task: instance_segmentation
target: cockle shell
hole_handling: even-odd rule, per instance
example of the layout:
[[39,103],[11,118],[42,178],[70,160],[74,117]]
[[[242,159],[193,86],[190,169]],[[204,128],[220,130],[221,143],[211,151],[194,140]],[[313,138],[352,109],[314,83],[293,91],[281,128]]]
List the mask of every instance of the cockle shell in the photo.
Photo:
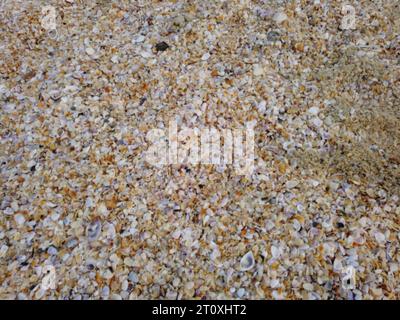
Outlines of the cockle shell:
[[250,250],[249,252],[245,254],[242,258],[240,262],[240,267],[241,271],[247,271],[253,268],[255,264],[255,260],[252,252]]

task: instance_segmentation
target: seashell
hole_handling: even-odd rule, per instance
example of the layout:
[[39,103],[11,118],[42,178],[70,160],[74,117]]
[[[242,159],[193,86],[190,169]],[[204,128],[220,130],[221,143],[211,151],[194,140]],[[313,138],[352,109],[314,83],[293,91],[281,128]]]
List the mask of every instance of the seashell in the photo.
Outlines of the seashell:
[[52,256],[57,255],[58,251],[54,246],[50,246],[47,251],[48,254]]
[[386,240],[386,239],[384,234],[380,232],[376,232],[374,236],[375,236],[376,241],[380,244],[384,244]]
[[203,57],[202,55],[201,60],[205,61],[209,59],[210,57],[210,53],[206,52],[208,53],[203,54]]
[[73,239],[69,239],[66,243],[66,247],[69,249],[73,248],[74,247],[78,244],[78,240],[75,238],[71,238]]
[[278,41],[280,38],[280,34],[276,31],[271,31],[267,33],[267,40],[273,42]]
[[292,225],[294,230],[298,232],[300,231],[302,227],[299,221],[295,219],[296,220],[294,220]]
[[299,182],[295,180],[291,180],[286,182],[286,187],[289,189],[295,188],[299,183]]
[[9,104],[4,104],[3,106],[3,110],[8,113],[9,113],[13,112],[16,108],[16,105],[11,103],[7,103]]
[[311,292],[314,288],[313,284],[309,283],[305,283],[304,285],[303,283],[303,288],[307,291]]
[[101,232],[101,224],[99,220],[96,220],[89,225],[87,229],[87,237],[90,242],[95,241],[97,240]]
[[255,64],[253,67],[253,72],[255,76],[260,76],[264,74],[264,70],[262,66],[258,64]]
[[283,22],[288,18],[286,14],[283,12],[278,12],[273,16],[273,20],[278,24],[282,23]]
[[106,216],[110,213],[109,212],[105,204],[103,203],[101,203],[98,208],[98,211],[101,215]]
[[279,256],[281,255],[281,252],[279,248],[275,246],[271,246],[271,253],[272,257],[276,259],[280,257]]
[[142,35],[137,35],[137,37],[136,35],[132,41],[133,44],[140,43],[144,41],[145,39],[146,38]]
[[262,101],[258,104],[257,108],[260,113],[264,113],[266,110],[266,101],[264,100]]
[[2,245],[0,248],[0,258],[6,257],[5,256],[9,248],[7,245]]
[[148,59],[146,58],[150,58],[154,56],[153,55],[151,52],[147,51],[141,51],[140,54],[142,57]]
[[119,59],[117,55],[113,55],[115,56],[112,56],[110,60],[112,61],[110,62],[117,64],[119,61]]
[[138,283],[139,281],[138,275],[134,272],[130,272],[128,276],[129,281],[133,283]]
[[59,90],[53,90],[49,93],[52,100],[57,101],[61,98],[62,94]]
[[85,51],[89,56],[93,56],[95,54],[95,50],[91,47],[87,47],[85,50]]
[[241,271],[245,271],[249,270],[253,268],[255,264],[255,260],[252,252],[250,250],[249,252],[245,254],[242,258],[240,262],[240,267]]

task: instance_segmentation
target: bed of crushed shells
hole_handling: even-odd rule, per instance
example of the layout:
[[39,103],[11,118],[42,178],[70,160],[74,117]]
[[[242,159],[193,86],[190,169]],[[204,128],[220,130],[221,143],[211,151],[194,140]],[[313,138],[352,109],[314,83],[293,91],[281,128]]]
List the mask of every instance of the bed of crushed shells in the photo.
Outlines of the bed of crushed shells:
[[[292,154],[299,148],[322,151],[330,147],[339,119],[329,116],[329,110],[338,106],[339,98],[346,95],[355,101],[397,107],[399,91],[400,9],[397,1],[351,1],[356,13],[356,26],[353,30],[341,29],[342,1],[260,1],[109,0],[21,1],[1,0],[0,14],[0,299],[400,299],[400,207],[398,185],[388,189],[368,179],[302,165]],[[251,177],[237,176],[230,167],[171,165],[160,169],[146,163],[142,153],[150,146],[145,135],[150,129],[167,127],[169,119],[177,119],[178,123],[225,128],[256,120],[255,170]],[[383,78],[364,77],[363,85],[341,75],[343,63],[338,63],[346,51],[353,59],[376,60],[387,70]],[[43,28],[41,8],[51,4],[57,12],[56,34]],[[355,288],[347,289],[342,286],[341,269],[352,265],[356,275]],[[322,71],[332,72],[335,90],[323,90],[315,74]],[[42,287],[43,271],[49,265],[55,267],[55,287],[47,290]]]

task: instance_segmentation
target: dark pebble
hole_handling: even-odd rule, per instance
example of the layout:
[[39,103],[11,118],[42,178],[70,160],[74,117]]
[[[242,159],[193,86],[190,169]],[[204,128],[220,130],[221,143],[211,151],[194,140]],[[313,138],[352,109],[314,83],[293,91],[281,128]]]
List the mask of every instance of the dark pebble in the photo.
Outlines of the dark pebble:
[[338,222],[337,225],[338,228],[344,228],[344,224],[340,222]]
[[157,51],[164,51],[168,49],[169,47],[169,46],[166,42],[162,41],[164,42],[157,43],[155,47]]
[[267,40],[273,42],[278,41],[280,38],[280,34],[278,32],[274,31],[271,31],[267,33]]

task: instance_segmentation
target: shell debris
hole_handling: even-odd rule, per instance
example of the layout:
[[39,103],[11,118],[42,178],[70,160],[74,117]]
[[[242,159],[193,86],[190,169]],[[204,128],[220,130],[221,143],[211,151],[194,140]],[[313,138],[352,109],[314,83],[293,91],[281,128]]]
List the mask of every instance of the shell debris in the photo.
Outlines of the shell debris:
[[[0,0],[1,30],[0,85],[0,299],[44,299],[48,300],[85,299],[195,299],[202,300],[237,299],[380,299],[400,299],[400,188],[399,29],[400,13],[397,0],[373,1],[294,1],[114,0],[82,1]],[[209,129],[215,129],[211,138],[225,148],[211,151],[214,159],[232,156],[243,169],[252,168],[251,174],[238,174],[233,163],[210,164],[205,151],[202,164],[191,160],[187,142]],[[254,131],[254,162],[240,157],[238,133],[248,128]],[[44,269],[54,270],[57,281],[48,288],[40,286]],[[164,155],[154,165],[148,161],[152,145],[154,153]],[[174,142],[179,142],[178,151],[175,155]],[[232,149],[230,145],[228,131],[232,133]],[[198,149],[207,142],[199,140]],[[178,125],[174,132],[171,119]]]

